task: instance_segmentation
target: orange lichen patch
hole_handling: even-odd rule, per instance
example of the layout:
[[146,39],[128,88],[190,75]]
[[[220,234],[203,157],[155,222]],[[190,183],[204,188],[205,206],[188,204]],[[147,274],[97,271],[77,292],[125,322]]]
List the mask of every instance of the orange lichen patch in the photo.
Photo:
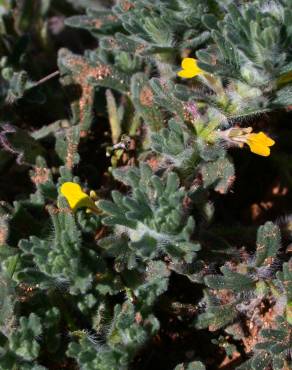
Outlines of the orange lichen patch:
[[81,97],[79,102],[80,116],[80,120],[81,126],[84,121],[85,121],[86,113],[86,108],[91,107],[93,103],[94,94],[94,90],[93,87],[87,84],[83,84],[82,89],[82,97]]
[[158,170],[160,167],[160,163],[157,158],[154,157],[152,158],[148,160],[147,159],[147,163],[151,168],[154,172]]
[[283,370],[291,370],[291,368],[288,364],[287,362],[286,364],[284,364]]
[[[228,176],[227,185],[228,189],[230,189],[234,183],[234,182],[236,178],[235,176],[230,176],[229,178]],[[226,193],[226,190],[225,191]]]
[[[260,305],[255,308],[252,316],[246,323],[249,333],[250,334],[242,339],[242,340],[247,354],[252,352],[256,344],[261,341],[260,333],[261,329],[274,328],[275,326],[275,318],[278,314],[275,309],[275,306],[269,308],[261,301]],[[272,305],[272,303],[270,302],[267,304]]]
[[264,265],[267,266],[271,266],[275,259],[275,257],[270,256],[268,257],[264,260]]
[[219,298],[222,305],[224,305],[229,303],[234,300],[234,295],[230,290],[226,289],[221,289],[223,290],[215,290],[216,293],[215,293],[218,298]]
[[105,237],[107,230],[108,229],[104,226],[101,227],[101,228],[97,230],[94,237],[95,241],[97,241],[103,238],[104,237]]
[[6,243],[8,236],[8,227],[6,223],[5,222],[1,222],[2,220],[0,219],[0,245],[4,245]]
[[131,9],[135,8],[134,4],[131,2],[127,0],[124,0],[120,2],[120,4],[122,8],[125,12],[129,11]]
[[32,286],[29,285],[25,283],[21,283],[17,286],[20,291],[19,297],[18,298],[20,302],[26,302],[30,300],[33,296],[34,295],[36,290],[38,287],[38,285]]
[[223,186],[218,185],[216,186],[215,191],[221,194],[226,194],[228,191],[232,186],[233,185],[236,178],[235,176],[229,176],[227,180],[227,184]]
[[74,156],[77,149],[77,146],[69,142],[68,145],[68,149],[66,159],[66,166],[68,169],[72,169],[74,166]]
[[139,44],[135,50],[135,53],[138,54],[142,53],[145,49],[147,47],[143,44],[140,44],[140,46]]
[[117,16],[113,15],[109,15],[105,18],[107,18],[107,20],[113,22],[118,20]]
[[66,55],[66,62],[70,67],[74,67],[73,72],[75,72],[73,76],[74,80],[80,85],[82,90],[82,94],[79,103],[79,117],[81,129],[86,123],[86,116],[92,115],[91,108],[93,104],[94,94],[94,87],[87,80],[91,78],[101,80],[111,75],[112,71],[109,66],[100,64],[101,65],[93,66],[89,65],[81,56],[78,56],[71,54]]
[[129,165],[129,166],[133,165],[132,162],[132,158],[129,157],[128,153],[124,152],[121,157],[121,163],[125,165]]
[[47,205],[46,207],[45,205],[45,208],[50,214],[55,215],[62,213],[71,214],[73,213],[71,209],[69,207],[63,208],[58,208],[51,205]]
[[96,68],[93,68],[93,73],[88,77],[96,77],[98,79],[102,79],[106,77],[110,76],[111,72],[112,72],[110,68],[106,65],[101,65]]
[[208,328],[210,332],[214,332],[220,329],[220,327],[219,327],[215,324],[211,325],[210,324]]
[[78,68],[78,73],[76,77],[80,80],[84,81],[85,80],[91,77],[96,78],[103,78],[109,76],[111,73],[111,69],[109,66],[100,64],[101,65],[96,66],[92,66],[87,63],[86,62],[82,57],[73,55],[69,55],[67,58],[67,61],[69,65],[74,66]]
[[242,338],[242,341],[244,345],[245,349],[245,351],[247,354],[252,352],[252,351],[254,347],[257,343],[258,339],[258,331],[254,326],[254,328],[251,332],[249,336],[245,338]]
[[84,138],[88,136],[88,131],[84,130],[81,130],[80,133],[80,138]]
[[184,107],[183,117],[184,115],[184,121],[188,122],[192,122],[194,121],[193,117],[190,112],[188,112]]
[[137,324],[141,324],[143,320],[142,316],[140,312],[137,312],[135,315],[135,321]]
[[148,107],[152,107],[153,105],[153,93],[150,87],[146,86],[144,86],[141,90],[139,98],[140,100],[141,105]]
[[49,173],[50,173],[48,168],[38,167],[36,167],[35,166],[33,175],[31,177],[32,182],[36,185],[41,184],[42,184],[46,183],[49,179]]
[[67,168],[71,170],[74,166],[74,158],[77,151],[78,147],[77,145],[73,143],[72,132],[67,135],[67,143],[68,141],[67,149],[66,162],[65,164]]
[[241,358],[241,354],[237,351],[236,351],[232,353],[232,357],[230,359],[227,355],[224,359],[223,362],[219,365],[218,369],[226,370],[230,369],[234,369],[234,366],[238,364]]
[[99,19],[94,19],[91,21],[91,25],[98,29],[99,29],[103,26],[103,22]]
[[107,77],[111,74],[111,70],[108,66],[102,65],[95,68],[91,67],[86,64],[84,64],[82,69],[77,76],[75,75],[76,81],[81,85],[82,89],[82,95],[79,101],[80,121],[81,125],[84,124],[85,119],[86,115],[86,109],[91,109],[93,104],[94,94],[94,87],[88,83],[88,78],[92,77],[97,79],[101,80],[106,77]]
[[0,245],[4,245],[6,242],[8,233],[6,229],[2,228],[0,230]]

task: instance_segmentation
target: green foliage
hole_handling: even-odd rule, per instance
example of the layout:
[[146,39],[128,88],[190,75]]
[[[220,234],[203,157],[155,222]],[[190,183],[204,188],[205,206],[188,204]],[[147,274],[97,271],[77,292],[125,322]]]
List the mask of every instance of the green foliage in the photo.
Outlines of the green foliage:
[[[200,248],[198,244],[193,243],[190,238],[195,226],[194,219],[186,214],[184,209],[183,202],[187,194],[184,189],[179,187],[179,180],[177,175],[172,172],[168,173],[166,179],[163,181],[152,173],[151,168],[145,164],[141,164],[140,169],[130,169],[127,173],[115,169],[114,176],[133,188],[132,197],[128,196],[124,197],[119,193],[115,191],[112,194],[114,202],[105,201],[105,200],[99,202],[99,207],[110,215],[103,220],[104,224],[109,225],[116,225],[123,226],[124,230],[118,227],[118,232],[126,234],[129,239],[129,248],[136,256],[146,260],[155,258],[162,254],[167,255],[174,260],[183,258],[186,262],[191,262]],[[109,246],[106,239],[107,248],[114,248],[114,245]],[[102,247],[105,243],[101,241]]]
[[[201,62],[201,67],[208,72],[233,80],[237,80],[251,87],[259,88],[262,92],[257,98],[257,110],[264,108],[268,110],[287,105],[290,94],[285,85],[289,84],[291,76],[291,56],[287,51],[292,37],[290,24],[292,14],[290,7],[290,0],[267,3],[260,1],[251,2],[238,7],[234,4],[230,4],[227,8],[226,16],[222,20],[213,15],[207,15],[203,18],[203,22],[209,30],[216,46],[210,46],[206,49],[198,52],[198,56]],[[283,88],[285,92],[281,92]]]
[[[245,312],[246,309],[245,304],[246,297],[250,297],[250,300],[254,301],[261,300],[274,294],[274,299],[277,300],[280,293],[274,286],[275,271],[273,269],[273,260],[275,260],[280,246],[280,231],[278,227],[270,222],[268,222],[258,230],[256,254],[252,261],[243,261],[237,265],[237,272],[234,268],[228,267],[229,263],[220,268],[222,275],[210,275],[205,277],[205,284],[212,290],[206,292],[206,296],[207,312],[202,314],[198,318],[198,327],[205,327],[211,325],[217,328],[223,327],[234,320],[237,314]],[[222,304],[221,300],[226,300],[225,291],[229,292],[228,299],[228,303]],[[215,291],[222,291],[222,295],[217,295]],[[269,257],[269,262],[266,261]]]
[[[210,33],[203,29],[201,21],[202,15],[207,13],[210,8],[206,2],[199,0],[194,2],[183,1],[157,2],[155,6],[149,1],[140,2],[120,1],[113,9],[113,15],[118,19],[121,30],[115,34],[114,38],[105,38],[103,41],[103,46],[137,54],[143,56],[159,53],[158,60],[163,61],[168,59],[167,53],[173,53],[174,45],[178,45],[177,50],[189,47],[197,47],[207,40]],[[96,19],[101,20],[99,14],[97,14]],[[174,30],[173,23],[174,21],[177,27]]]
[[[292,100],[291,0],[256,1],[206,0],[158,0],[76,1],[1,1],[0,10],[0,115],[0,369],[41,370],[57,368],[91,370],[143,369],[158,366],[162,369],[199,370],[222,367],[223,349],[230,360],[236,359],[240,370],[287,369],[291,367],[292,283],[291,254],[291,227],[289,206],[291,179],[289,160],[291,132],[289,125]],[[66,182],[76,182],[95,202],[97,209],[70,209],[70,198],[79,195],[62,196],[60,188]],[[245,153],[242,146],[252,149],[254,134],[261,130],[276,137],[276,148],[268,159]],[[196,57],[203,72],[188,81],[177,77],[182,58]],[[48,81],[59,75],[59,80]]]
[[289,366],[287,360],[289,353],[291,349],[292,334],[291,327],[281,316],[276,318],[275,328],[271,329],[262,329],[260,333],[261,338],[260,342],[256,344],[255,349],[255,354],[252,359],[248,361],[243,365],[239,367],[240,370],[249,369],[264,369],[271,365],[273,369],[278,370],[285,368],[287,366]]
[[214,185],[214,181],[217,184],[214,188],[216,191],[222,194],[226,193],[229,189],[233,182],[235,174],[234,168],[231,161],[228,157],[224,157],[214,161],[208,163],[202,167],[202,176],[205,188],[211,186],[209,185]]
[[41,322],[39,317],[32,313],[28,318],[22,316],[19,321],[19,329],[12,333],[10,340],[10,350],[14,352],[18,356],[28,361],[34,359],[38,356],[40,347],[36,340],[36,338],[42,334]]
[[[24,265],[27,260],[27,256],[31,256],[33,264],[37,266],[39,271],[45,276],[70,284],[72,294],[79,292],[85,293],[90,286],[93,279],[92,274],[85,268],[81,262],[82,257],[81,253],[80,233],[77,228],[72,215],[64,212],[57,215],[51,214],[54,230],[54,240],[42,240],[36,237],[31,237],[30,240],[21,240],[19,247],[23,251]],[[31,272],[36,272],[35,267],[25,267],[22,270],[16,273],[16,278],[21,281],[27,280],[24,275],[28,275],[28,278],[32,278]],[[34,281],[30,281],[30,283],[36,283],[41,278],[38,273]]]
[[78,363],[86,370],[95,369],[128,369],[129,363],[138,349],[144,345],[149,336],[155,334],[159,327],[159,323],[152,315],[147,318],[142,325],[135,321],[135,310],[133,306],[130,302],[125,302],[122,307],[116,304],[113,320],[106,336],[107,342],[106,346],[100,346],[96,343],[85,333],[71,333],[75,336],[79,337],[79,343],[72,342],[68,351],[68,355],[77,359]]
[[42,38],[44,42],[46,37],[44,32],[45,24],[45,18],[47,15],[50,3],[48,0],[42,0],[33,5],[30,1],[24,0],[18,4],[11,3],[10,5],[4,3],[1,8],[0,21],[1,32],[0,43],[1,56],[0,67],[1,75],[0,80],[1,80],[0,103],[1,109],[5,109],[5,106],[15,102],[22,98],[26,98],[30,101],[41,102],[44,100],[44,96],[40,91],[30,94],[32,89],[38,84],[32,81],[26,69],[26,62],[29,46],[29,42],[28,31],[32,29]]
[[174,370],[204,370],[206,369],[204,365],[200,362],[199,361],[195,361],[195,362],[190,363],[186,365],[186,367],[182,364],[176,366]]
[[256,251],[255,264],[257,267],[269,265],[271,261],[267,261],[268,258],[274,258],[276,255],[280,246],[280,231],[278,227],[270,223],[266,223],[265,225],[260,227],[258,231],[257,238],[257,247]]

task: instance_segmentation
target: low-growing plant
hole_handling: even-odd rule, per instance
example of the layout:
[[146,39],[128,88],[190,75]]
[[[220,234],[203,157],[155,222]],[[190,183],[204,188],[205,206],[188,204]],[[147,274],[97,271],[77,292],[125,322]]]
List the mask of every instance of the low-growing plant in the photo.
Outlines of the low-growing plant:
[[292,39],[292,0],[155,0],[78,1],[22,0],[0,2],[0,58],[1,79],[0,102],[0,305],[0,369],[26,369],[141,370],[151,368],[183,370],[225,369],[284,370],[292,368],[292,349],[291,171]]

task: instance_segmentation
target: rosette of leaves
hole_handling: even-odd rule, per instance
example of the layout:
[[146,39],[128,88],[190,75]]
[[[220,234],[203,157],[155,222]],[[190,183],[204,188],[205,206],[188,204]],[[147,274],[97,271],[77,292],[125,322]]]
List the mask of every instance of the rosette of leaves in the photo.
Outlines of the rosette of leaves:
[[195,222],[192,216],[188,215],[184,205],[187,195],[187,191],[179,186],[179,179],[176,173],[172,172],[167,173],[162,179],[153,173],[150,167],[145,163],[141,163],[139,168],[131,168],[127,170],[114,170],[114,177],[131,188],[131,195],[124,195],[116,191],[112,192],[113,201],[101,200],[98,205],[108,215],[102,220],[105,225],[114,227],[115,234],[101,240],[99,244],[106,249],[108,254],[114,256],[116,263],[120,263],[130,269],[136,268],[138,261],[147,262],[164,255],[174,261],[180,259],[191,262],[200,248],[198,243],[192,241],[191,236],[195,228]]
[[60,319],[60,311],[55,307],[48,309],[44,306],[39,308],[39,311],[43,316],[38,315],[34,313],[30,313],[29,317],[22,316],[15,320],[11,325],[10,329],[4,333],[0,333],[0,369],[6,369],[19,368],[27,370],[31,369],[36,370],[43,370],[47,369],[39,364],[39,359],[42,353],[42,349],[45,347],[50,354],[56,353],[60,346],[60,335],[58,332],[58,327]]
[[[79,124],[80,130],[83,135],[90,129],[94,115],[93,115],[96,90],[100,87],[104,87],[113,89],[121,93],[128,93],[130,86],[130,75],[122,70],[122,66],[114,61],[104,53],[99,52],[99,49],[88,53],[84,56],[77,55],[66,49],[60,49],[58,59],[59,68],[62,75],[62,83],[74,92],[74,97],[72,100],[71,107],[73,115],[72,124]],[[135,70],[135,62],[133,67]],[[127,64],[127,59],[124,63]]]
[[[254,354],[249,360],[238,368],[242,370],[253,369],[263,370],[269,367],[274,370],[278,370],[291,367],[291,346],[292,342],[291,331],[291,324],[289,323],[290,311],[291,284],[292,278],[290,263],[283,263],[282,271],[278,271],[281,266],[278,256],[281,240],[279,227],[270,222],[268,222],[259,228],[257,238],[257,249],[255,255],[242,260],[237,264],[227,264],[221,268],[222,275],[210,275],[205,277],[204,281],[209,288],[204,293],[205,312],[199,315],[196,326],[200,328],[208,327],[212,332],[224,327],[227,334],[233,335],[236,340],[244,339],[246,333],[242,324],[244,319],[250,321],[254,326],[258,326],[259,339],[253,349]],[[265,319],[260,313],[260,307],[268,304],[274,317],[269,324],[263,325]]]
[[[136,1],[120,0],[112,9],[98,10],[88,10],[87,15],[71,17],[65,21],[69,26],[88,29],[94,35],[101,38],[101,47],[108,50],[121,51],[142,56],[157,55],[161,61],[171,60],[175,54],[184,48],[196,48],[203,43],[209,38],[209,33],[205,28],[201,21],[201,17],[205,14],[210,11],[210,4],[201,0],[191,1],[159,1],[154,3],[150,1]],[[102,37],[102,35],[112,35]]]
[[176,122],[175,119],[171,119],[168,123],[168,127],[163,128],[157,133],[153,133],[151,136],[151,146],[153,150],[162,156],[162,160],[160,164],[162,168],[172,164],[175,167],[192,173],[199,159],[198,152],[195,141],[195,136],[188,130],[187,130],[182,122]]
[[72,213],[66,211],[67,203],[61,199],[60,206],[63,207],[63,211],[56,214],[51,210],[51,218],[54,230],[53,239],[49,238],[40,238],[32,235],[28,240],[22,239],[19,244],[22,253],[20,255],[20,262],[15,274],[16,281],[23,281],[32,284],[39,284],[44,290],[54,284],[52,283],[69,285],[71,294],[77,294],[81,292],[85,292],[91,287],[93,280],[93,276],[86,264],[81,262],[86,260],[90,255],[93,259],[93,252],[89,250],[82,250],[81,245],[81,232],[77,226]]
[[275,1],[268,3],[261,0],[238,5],[233,4],[227,5],[225,17],[219,20],[214,14],[204,16],[203,21],[210,30],[214,43],[206,49],[197,52],[200,67],[206,72],[229,79],[236,87],[234,93],[242,95],[242,90],[247,90],[249,85],[256,96],[256,107],[253,101],[254,112],[266,111],[289,105],[291,101],[291,90],[288,84],[291,82],[292,58],[290,47],[292,35],[290,24],[292,18],[291,5],[289,1]]
[[0,43],[1,58],[0,63],[0,79],[1,83],[0,94],[0,103],[2,108],[5,104],[13,103],[26,95],[29,101],[38,102],[44,102],[44,95],[39,91],[29,97],[27,93],[33,87],[37,84],[29,78],[29,74],[24,70],[26,61],[25,59],[30,57],[30,52],[29,48],[30,42],[29,33],[32,27],[39,38],[44,38],[44,28],[45,22],[44,20],[48,13],[50,2],[45,0],[41,0],[34,5],[29,1],[26,0],[21,2],[1,2],[0,26],[1,30]]
[[129,365],[134,356],[141,347],[145,345],[150,336],[154,335],[159,328],[159,323],[153,315],[149,315],[146,320],[140,319],[136,312],[133,304],[128,301],[121,305],[116,305],[114,311],[114,317],[108,330],[105,337],[105,342],[102,346],[98,344],[84,332],[72,333],[74,337],[79,337],[79,341],[73,342],[69,345],[68,356],[75,358],[82,369],[91,370],[114,370],[119,369],[124,370],[129,369]]
[[227,263],[226,265],[220,268],[222,275],[207,275],[204,280],[209,289],[205,290],[205,296],[204,300],[206,308],[204,313],[199,316],[196,324],[198,328],[203,328],[208,327],[217,330],[228,325],[237,319],[240,315],[244,315],[250,319],[255,309],[265,298],[269,298],[270,302],[274,305],[285,292],[283,285],[279,283],[276,273],[278,261],[276,260],[278,251],[281,245],[280,238],[280,228],[271,222],[268,222],[259,228],[257,238],[257,248],[255,256],[250,257],[234,266]]
[[24,369],[38,369],[42,370],[46,368],[40,366],[38,367],[34,362],[38,357],[40,350],[40,345],[37,340],[43,331],[40,318],[36,314],[32,313],[27,317],[20,317],[19,324],[16,328],[11,328],[10,333],[7,334],[7,337],[1,334],[0,357],[0,369],[11,368],[15,366],[20,366]]

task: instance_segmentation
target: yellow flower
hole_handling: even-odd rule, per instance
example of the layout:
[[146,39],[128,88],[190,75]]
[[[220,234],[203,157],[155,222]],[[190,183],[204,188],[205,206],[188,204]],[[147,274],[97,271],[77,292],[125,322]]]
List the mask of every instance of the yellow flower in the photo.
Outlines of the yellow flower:
[[179,77],[187,78],[191,78],[204,73],[204,71],[198,67],[197,62],[197,60],[193,58],[184,58],[182,61],[181,65],[182,69],[177,73]]
[[251,152],[263,156],[269,156],[270,154],[270,147],[274,145],[275,143],[276,142],[269,137],[263,132],[258,132],[260,133],[250,133],[246,135],[246,143],[250,148]]
[[225,141],[233,143],[242,147],[246,144],[250,147],[251,152],[263,156],[270,156],[270,147],[274,145],[275,141],[273,140],[263,132],[255,133],[252,132],[252,127],[248,127],[246,128],[233,128],[220,132],[219,135]]
[[99,210],[96,206],[93,200],[84,192],[82,190],[79,184],[72,182],[67,182],[63,183],[60,189],[61,194],[64,196],[69,204],[70,208],[74,211],[75,211],[79,208],[83,208],[84,207],[89,209],[92,211],[99,212]]

